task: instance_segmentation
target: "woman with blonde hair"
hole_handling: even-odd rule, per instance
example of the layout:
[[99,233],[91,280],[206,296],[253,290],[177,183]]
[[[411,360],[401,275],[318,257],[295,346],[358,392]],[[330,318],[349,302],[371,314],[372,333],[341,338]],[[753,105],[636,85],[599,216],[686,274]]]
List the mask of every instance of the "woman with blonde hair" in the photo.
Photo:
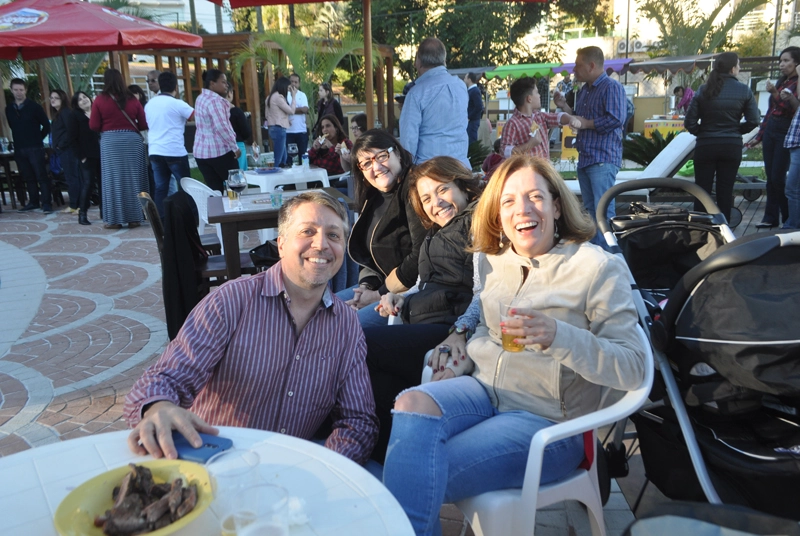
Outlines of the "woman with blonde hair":
[[[643,378],[645,351],[636,334],[637,316],[631,295],[628,270],[623,261],[588,242],[595,233],[594,225],[550,163],[543,159],[518,154],[500,165],[481,197],[472,220],[472,249],[478,258],[479,321],[468,327],[463,316],[456,322],[453,336],[467,338],[470,326],[476,328],[463,356],[442,345],[437,355],[449,358],[442,379],[403,391],[396,401],[383,481],[403,507],[418,535],[440,534],[439,513],[441,505],[489,491],[522,486],[531,439],[542,428],[598,410],[606,390],[636,388]],[[556,481],[575,469],[584,458],[583,439],[578,436],[550,444],[545,451],[541,483]],[[510,311],[510,318],[500,319],[500,302],[518,302]],[[502,336],[512,340],[513,346],[503,345]]]

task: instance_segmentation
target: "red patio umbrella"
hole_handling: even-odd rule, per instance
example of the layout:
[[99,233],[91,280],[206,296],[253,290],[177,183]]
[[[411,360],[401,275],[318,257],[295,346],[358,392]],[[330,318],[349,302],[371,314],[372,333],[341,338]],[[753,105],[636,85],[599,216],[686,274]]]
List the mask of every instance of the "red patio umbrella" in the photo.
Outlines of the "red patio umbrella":
[[[326,0],[229,0],[231,8],[253,7],[258,6],[281,5],[309,3],[319,3]],[[372,58],[371,2],[371,0],[362,0],[363,9],[364,45],[364,58]],[[373,71],[371,61],[365,61],[365,91],[367,103],[373,103]],[[366,108],[367,122],[369,126],[374,124],[374,111],[372,106],[368,105]],[[530,3],[543,3],[548,0],[512,0]],[[211,0],[212,2],[222,6],[224,0]]]
[[[196,48],[202,46],[202,37],[128,15],[100,5],[76,0],[18,0],[0,7],[0,59],[16,59],[20,53],[23,59],[31,60],[63,55],[66,66],[66,54],[132,50],[144,48]],[[72,92],[71,80],[67,71],[70,92]]]

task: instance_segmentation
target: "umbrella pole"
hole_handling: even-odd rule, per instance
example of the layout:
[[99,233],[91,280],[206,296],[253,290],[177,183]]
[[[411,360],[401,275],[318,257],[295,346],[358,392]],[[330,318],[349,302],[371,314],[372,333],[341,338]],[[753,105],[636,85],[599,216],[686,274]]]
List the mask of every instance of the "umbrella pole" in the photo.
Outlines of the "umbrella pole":
[[373,128],[375,117],[373,102],[373,75],[372,52],[371,8],[371,0],[362,0],[363,4],[364,30],[364,47],[365,69],[365,86],[366,106],[367,124],[368,128]]
[[68,93],[71,97],[74,93],[73,86],[67,57],[66,48],[62,46],[62,56],[64,68],[65,73],[67,82]]
[[46,60],[44,59],[37,60],[40,89],[44,108],[48,119],[52,120],[50,112],[49,99],[50,92],[49,85],[44,66]]

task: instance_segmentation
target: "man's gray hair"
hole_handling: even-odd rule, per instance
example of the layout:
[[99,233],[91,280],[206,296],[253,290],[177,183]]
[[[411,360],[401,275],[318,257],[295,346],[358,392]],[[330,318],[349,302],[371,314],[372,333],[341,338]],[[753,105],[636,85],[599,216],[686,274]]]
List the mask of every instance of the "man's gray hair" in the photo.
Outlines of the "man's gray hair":
[[319,191],[307,191],[296,195],[287,200],[280,209],[278,219],[278,236],[284,236],[291,224],[296,209],[301,205],[307,203],[312,203],[332,209],[339,216],[343,223],[345,238],[348,236],[350,228],[347,211],[342,203],[325,192]]
[[446,66],[446,49],[444,44],[438,39],[434,37],[430,37],[425,39],[420,43],[417,54],[417,58],[418,58],[422,67],[427,68],[431,68],[441,66]]
[[596,67],[603,68],[604,64],[604,55],[602,49],[596,46],[587,46],[589,47],[579,48],[576,55],[582,57],[586,60],[594,63]]

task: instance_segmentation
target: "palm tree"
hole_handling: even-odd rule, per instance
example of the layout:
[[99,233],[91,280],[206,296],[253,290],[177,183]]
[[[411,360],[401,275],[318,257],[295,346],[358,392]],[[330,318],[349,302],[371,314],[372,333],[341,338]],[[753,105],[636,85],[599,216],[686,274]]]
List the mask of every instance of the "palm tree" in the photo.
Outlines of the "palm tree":
[[[330,80],[336,66],[347,56],[355,53],[363,48],[363,36],[353,31],[343,32],[341,39],[334,41],[320,38],[306,37],[296,28],[287,33],[272,30],[255,37],[232,57],[232,71],[235,78],[240,79],[243,66],[251,60],[268,62],[285,75],[289,74],[287,62],[291,64],[292,69],[301,77],[301,90],[316,101],[316,89],[317,85]],[[309,122],[314,125],[316,119],[316,107],[311,104],[309,112]],[[266,45],[271,42],[276,43],[285,54],[281,55],[276,50]],[[373,65],[378,62],[377,46],[373,46]]]

